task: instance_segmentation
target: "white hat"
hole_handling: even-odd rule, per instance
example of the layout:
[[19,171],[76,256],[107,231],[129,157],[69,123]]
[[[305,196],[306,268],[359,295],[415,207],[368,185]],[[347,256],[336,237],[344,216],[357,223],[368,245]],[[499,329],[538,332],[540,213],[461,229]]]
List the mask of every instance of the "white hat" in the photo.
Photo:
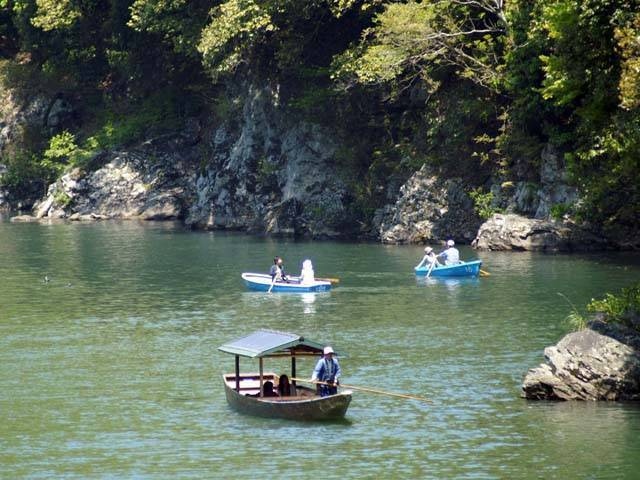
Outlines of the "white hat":
[[455,242],[454,241],[450,239],[450,240],[447,241],[447,246],[451,247],[455,245]]
[[432,247],[426,246],[428,247],[425,247],[424,251],[427,253],[429,253],[433,251]]
[[331,354],[335,353],[331,346],[326,346],[324,349],[324,355],[332,353]]

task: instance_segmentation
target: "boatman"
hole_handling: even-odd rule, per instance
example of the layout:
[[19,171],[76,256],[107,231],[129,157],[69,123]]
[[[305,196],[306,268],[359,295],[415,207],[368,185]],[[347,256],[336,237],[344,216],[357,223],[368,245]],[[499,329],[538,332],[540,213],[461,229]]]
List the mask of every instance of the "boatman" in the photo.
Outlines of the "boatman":
[[337,394],[337,387],[339,382],[339,378],[341,374],[341,369],[338,360],[334,356],[334,351],[331,346],[326,346],[323,351],[324,355],[317,363],[312,375],[312,382],[319,381],[324,383],[319,385],[318,384],[320,394],[322,397]]
[[452,239],[448,239],[446,244],[448,248],[439,254],[438,257],[443,257],[445,265],[455,265],[460,263],[459,255],[459,251],[454,247],[455,243]]
[[284,270],[282,257],[277,256],[273,258],[274,264],[271,266],[270,273],[273,282],[282,281],[286,282],[287,278]]

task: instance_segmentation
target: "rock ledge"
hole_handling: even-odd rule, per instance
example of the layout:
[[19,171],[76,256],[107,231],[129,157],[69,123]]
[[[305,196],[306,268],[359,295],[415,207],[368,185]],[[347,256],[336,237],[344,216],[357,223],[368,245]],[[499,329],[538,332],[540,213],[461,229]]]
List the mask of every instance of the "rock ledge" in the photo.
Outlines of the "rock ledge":
[[602,400],[617,401],[640,400],[640,335],[635,331],[620,325],[614,325],[599,321],[594,321],[584,330],[568,334],[554,346],[547,347],[544,352],[547,362],[529,370],[524,379],[521,396],[528,399],[559,400]]

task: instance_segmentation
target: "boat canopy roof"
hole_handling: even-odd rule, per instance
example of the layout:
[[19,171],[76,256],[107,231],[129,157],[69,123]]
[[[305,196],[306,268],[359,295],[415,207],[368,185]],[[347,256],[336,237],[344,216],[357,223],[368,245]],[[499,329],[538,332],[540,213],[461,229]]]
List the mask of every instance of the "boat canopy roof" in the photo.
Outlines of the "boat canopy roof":
[[322,354],[325,345],[321,343],[306,339],[299,335],[292,333],[269,330],[258,330],[250,334],[232,341],[217,348],[221,351],[232,354],[252,358],[261,357],[265,357],[284,353],[293,355],[298,354]]

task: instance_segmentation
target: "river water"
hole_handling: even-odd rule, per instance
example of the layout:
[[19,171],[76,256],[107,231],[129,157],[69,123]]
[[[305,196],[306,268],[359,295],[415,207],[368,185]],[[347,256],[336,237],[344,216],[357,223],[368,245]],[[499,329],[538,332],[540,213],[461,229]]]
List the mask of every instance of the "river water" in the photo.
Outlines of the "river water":
[[[0,478],[167,478],[612,478],[638,478],[640,467],[640,406],[624,404],[526,402],[518,396],[525,372],[543,361],[543,349],[570,331],[564,319],[574,304],[581,312],[590,299],[640,280],[640,256],[632,254],[564,255],[477,252],[461,247],[463,259],[480,258],[492,276],[473,280],[444,281],[417,279],[411,270],[423,253],[418,246],[387,246],[371,243],[299,242],[226,233],[190,232],[173,223],[11,224],[0,221]],[[356,392],[344,422],[300,423],[247,417],[231,411],[225,401],[220,374],[233,371],[233,358],[216,350],[219,345],[261,327],[295,332],[332,345],[342,355],[343,382],[428,397],[432,404]],[[332,292],[307,295],[248,293],[239,278],[242,271],[267,271],[275,254],[283,256],[290,272],[299,271],[302,260],[311,258],[318,276],[339,277],[342,282]],[[298,361],[298,374],[310,375],[313,361]],[[284,366],[267,361],[265,367],[284,372]],[[241,368],[254,371],[258,366],[244,359]]]

